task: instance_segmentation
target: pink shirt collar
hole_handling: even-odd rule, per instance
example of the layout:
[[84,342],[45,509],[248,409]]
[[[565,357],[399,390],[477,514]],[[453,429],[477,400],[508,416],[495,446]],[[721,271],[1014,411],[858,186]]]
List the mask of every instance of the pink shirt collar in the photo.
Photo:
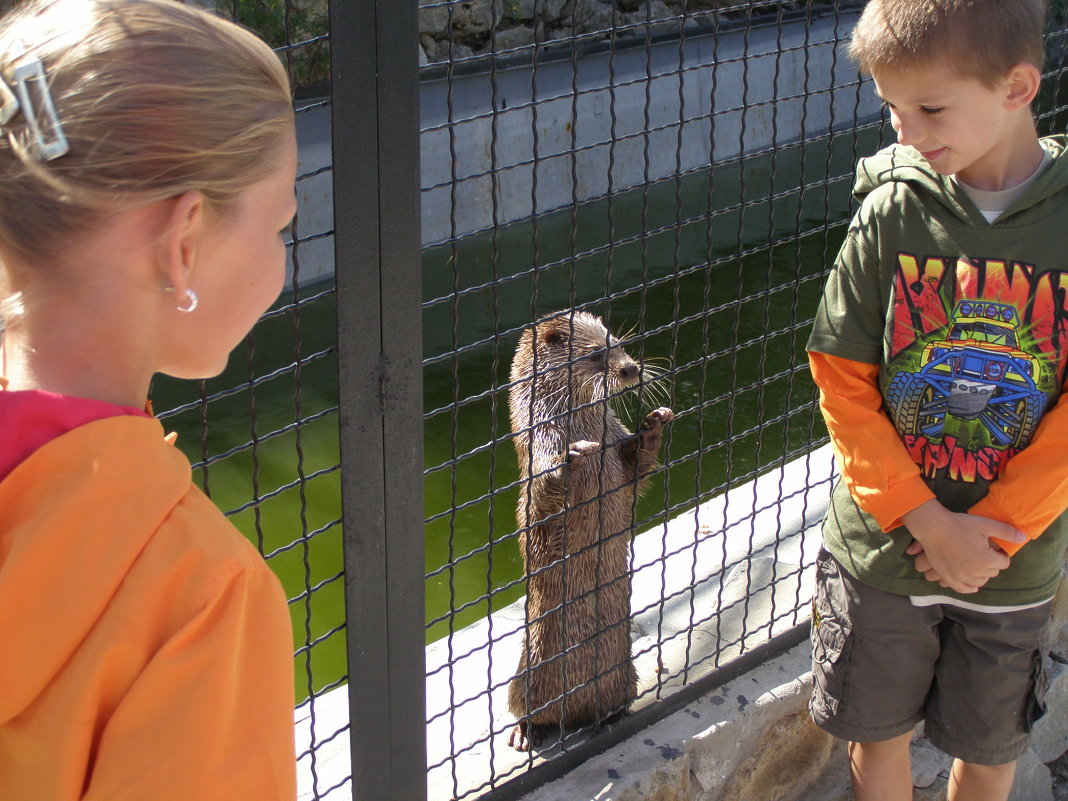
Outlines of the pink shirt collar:
[[6,391],[6,381],[0,381],[0,407],[0,481],[41,446],[75,428],[97,420],[120,415],[151,416],[146,410],[122,406],[103,401],[68,396],[37,390]]

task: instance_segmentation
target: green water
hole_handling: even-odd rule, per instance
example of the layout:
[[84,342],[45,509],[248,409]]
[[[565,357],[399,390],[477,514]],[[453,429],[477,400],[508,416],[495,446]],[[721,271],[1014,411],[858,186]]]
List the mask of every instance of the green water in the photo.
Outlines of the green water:
[[[525,592],[514,530],[516,464],[507,417],[507,373],[520,326],[549,311],[591,302],[614,330],[637,329],[626,348],[637,358],[658,360],[669,371],[662,386],[677,416],[660,456],[670,469],[654,477],[636,512],[639,528],[681,511],[807,446],[821,431],[812,406],[813,387],[801,365],[807,328],[818,301],[821,272],[833,257],[845,228],[826,224],[849,217],[848,191],[855,154],[875,149],[874,135],[841,134],[828,143],[797,147],[671,181],[475,238],[424,253],[424,410],[425,487],[428,643],[507,604]],[[301,307],[261,322],[222,376],[204,385],[206,396],[236,386],[241,389],[208,405],[204,435],[199,406],[165,419],[194,463],[259,439],[256,454],[243,450],[198,470],[214,501],[227,512],[261,501],[231,516],[242,532],[268,554],[291,599],[297,666],[296,698],[343,680],[345,672],[337,421],[334,296],[321,285],[300,292]],[[198,399],[198,385],[161,379],[153,389],[158,411]],[[660,402],[639,389],[629,397],[630,423]],[[251,387],[248,378],[269,375],[301,359],[301,367]]]

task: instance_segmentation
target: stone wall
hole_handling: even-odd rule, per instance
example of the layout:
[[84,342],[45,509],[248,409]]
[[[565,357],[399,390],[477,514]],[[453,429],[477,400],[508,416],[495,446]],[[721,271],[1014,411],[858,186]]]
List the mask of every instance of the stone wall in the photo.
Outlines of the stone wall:
[[[489,52],[499,52],[536,44],[549,45],[555,41],[576,37],[589,41],[605,38],[614,31],[617,36],[645,37],[647,33],[678,33],[681,27],[711,26],[710,11],[724,6],[723,17],[746,15],[745,5],[732,0],[459,0],[420,0],[419,31],[423,53],[429,63],[467,58]],[[771,1],[756,4],[759,13],[774,13],[777,8],[793,9],[804,3]]]

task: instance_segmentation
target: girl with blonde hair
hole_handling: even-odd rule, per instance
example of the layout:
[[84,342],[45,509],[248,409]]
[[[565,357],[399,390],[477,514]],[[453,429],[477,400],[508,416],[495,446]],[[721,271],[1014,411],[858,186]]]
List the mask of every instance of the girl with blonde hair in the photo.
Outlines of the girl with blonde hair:
[[0,516],[0,791],[5,801],[256,799],[294,799],[292,639],[285,595],[260,556],[191,482],[191,466],[145,409],[150,380],[156,372],[196,380],[220,373],[230,352],[278,295],[285,277],[285,231],[295,212],[296,145],[289,83],[277,57],[262,41],[233,23],[170,0],[31,0],[0,21]]

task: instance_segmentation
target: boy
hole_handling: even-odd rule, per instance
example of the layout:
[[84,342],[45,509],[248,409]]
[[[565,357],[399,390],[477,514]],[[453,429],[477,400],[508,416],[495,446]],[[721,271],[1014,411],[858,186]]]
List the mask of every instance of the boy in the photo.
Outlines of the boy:
[[1004,801],[1010,793],[1017,757],[1026,750],[1031,726],[1043,710],[1042,646],[1068,534],[1068,394],[1062,397],[1068,348],[1068,164],[1065,136],[1038,140],[1030,106],[1039,88],[1045,11],[1044,0],[869,0],[853,34],[849,53],[874,80],[899,142],[858,164],[855,193],[862,201],[829,278],[807,349],[822,408],[843,475],[824,525],[824,548],[818,559],[813,621],[814,721],[848,741],[855,797],[860,801],[912,799],[909,735],[921,720],[931,741],[953,757],[949,801]]

